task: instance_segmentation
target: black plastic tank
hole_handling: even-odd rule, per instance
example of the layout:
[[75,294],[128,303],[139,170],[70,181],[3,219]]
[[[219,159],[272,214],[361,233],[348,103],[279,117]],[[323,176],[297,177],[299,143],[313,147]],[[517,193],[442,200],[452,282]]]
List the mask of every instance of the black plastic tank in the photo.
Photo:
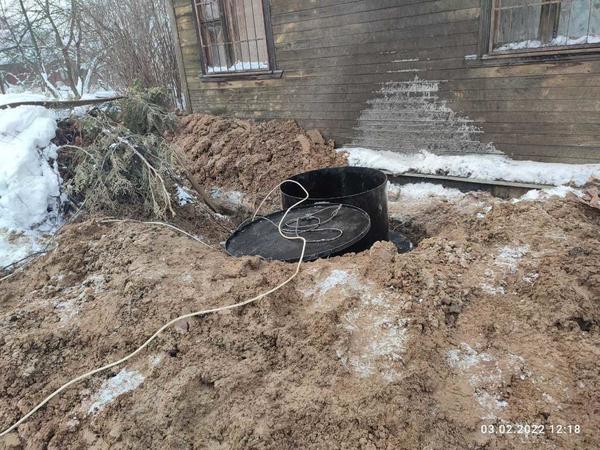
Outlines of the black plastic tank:
[[285,221],[281,223],[282,234],[289,237],[302,236],[306,241],[306,249],[303,260],[307,261],[344,254],[365,236],[370,228],[370,217],[365,211],[350,205],[323,203],[300,205],[286,213],[286,211],[279,211],[266,216],[258,217],[253,221],[242,224],[227,240],[225,246],[227,253],[233,256],[259,256],[265,259],[292,262],[298,261],[303,245],[301,241],[296,239],[287,239],[280,234],[278,227],[285,214]]
[[[290,178],[303,186],[309,194],[309,199],[302,204],[320,202],[340,203],[357,207],[365,211],[369,215],[371,222],[371,227],[368,234],[347,251],[358,252],[363,251],[369,248],[377,241],[389,241],[389,228],[386,191],[387,177],[383,172],[375,169],[360,167],[338,167],[321,169],[298,174]],[[283,210],[288,208],[306,196],[300,187],[293,183],[286,183],[281,186]]]

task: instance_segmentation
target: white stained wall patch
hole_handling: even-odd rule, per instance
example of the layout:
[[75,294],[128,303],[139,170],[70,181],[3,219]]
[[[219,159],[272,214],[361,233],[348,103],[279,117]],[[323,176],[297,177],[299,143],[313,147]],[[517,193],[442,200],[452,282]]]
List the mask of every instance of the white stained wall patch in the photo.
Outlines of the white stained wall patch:
[[397,70],[388,70],[387,73],[406,73],[415,72],[419,72],[422,70],[420,69],[401,69]]
[[412,81],[385,83],[379,91],[377,97],[368,101],[368,108],[361,112],[356,129],[356,136],[349,146],[369,148],[375,150],[385,150],[402,153],[417,153],[423,150],[436,154],[456,154],[473,153],[502,154],[493,145],[480,142],[479,136],[483,131],[471,120],[457,114],[448,106],[446,101],[438,97],[440,81],[422,80],[416,76]]

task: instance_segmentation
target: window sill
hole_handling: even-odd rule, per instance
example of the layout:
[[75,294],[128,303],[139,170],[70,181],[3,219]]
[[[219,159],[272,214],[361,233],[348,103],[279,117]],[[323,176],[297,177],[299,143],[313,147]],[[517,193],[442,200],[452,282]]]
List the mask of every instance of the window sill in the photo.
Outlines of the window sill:
[[482,65],[493,66],[555,62],[586,60],[593,60],[600,59],[600,46],[592,47],[576,47],[568,48],[562,47],[542,49],[519,50],[493,53],[481,55],[476,58],[465,60],[468,65]]
[[202,82],[223,82],[239,80],[258,80],[277,79],[281,78],[283,74],[283,70],[274,70],[276,71],[260,72],[250,72],[228,73],[209,75],[203,74],[199,75]]

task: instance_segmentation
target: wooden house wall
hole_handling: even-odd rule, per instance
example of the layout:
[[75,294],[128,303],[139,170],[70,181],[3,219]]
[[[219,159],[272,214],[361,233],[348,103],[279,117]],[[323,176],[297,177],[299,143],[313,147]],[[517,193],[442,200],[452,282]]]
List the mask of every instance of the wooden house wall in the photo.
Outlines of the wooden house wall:
[[[460,148],[468,153],[482,151],[483,146],[467,144],[472,141],[492,142],[494,148],[515,158],[559,162],[600,162],[600,60],[594,55],[577,59],[523,64],[481,64],[464,56],[477,54],[480,32],[481,0],[270,0],[277,69],[284,70],[281,79],[207,82],[201,80],[200,54],[191,0],[173,0],[184,66],[193,112],[209,112],[254,119],[296,119],[305,128],[318,128],[339,144],[366,142],[400,152],[405,141],[418,146],[424,140],[435,148]],[[385,87],[423,85],[423,81],[431,81],[434,87],[424,100],[400,99],[401,104],[390,105],[384,94]],[[472,128],[461,135],[446,121],[458,119]]]

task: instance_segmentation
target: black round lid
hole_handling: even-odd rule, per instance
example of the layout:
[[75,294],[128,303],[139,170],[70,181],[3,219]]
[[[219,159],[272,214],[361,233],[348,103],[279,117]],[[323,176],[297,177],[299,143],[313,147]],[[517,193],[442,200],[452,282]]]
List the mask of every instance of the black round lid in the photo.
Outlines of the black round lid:
[[[300,206],[291,210],[286,217],[281,229],[286,236],[301,236],[307,240],[306,250],[303,260],[308,261],[337,254],[350,247],[364,237],[368,232],[371,226],[369,215],[361,209],[353,206],[329,203],[317,203],[305,206]],[[257,218],[253,221],[239,227],[228,239],[225,246],[226,251],[233,256],[260,256],[269,260],[278,260],[290,262],[299,260],[302,248],[302,240],[286,239],[280,235],[277,227],[286,211],[279,211],[267,216]]]

